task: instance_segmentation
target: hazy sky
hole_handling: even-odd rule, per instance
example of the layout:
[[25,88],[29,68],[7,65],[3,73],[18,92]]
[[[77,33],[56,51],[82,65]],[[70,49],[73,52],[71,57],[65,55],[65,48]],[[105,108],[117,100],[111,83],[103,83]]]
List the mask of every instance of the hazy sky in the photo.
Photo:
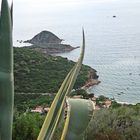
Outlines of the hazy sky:
[[[53,12],[64,9],[65,7],[65,9],[69,8],[73,8],[77,6],[77,5],[80,6],[85,6],[90,3],[92,4],[90,5],[97,3],[104,3],[117,1],[119,0],[13,0],[14,4],[14,8],[16,11],[20,11],[22,8],[22,11],[26,13],[27,10],[28,12],[28,13],[34,8],[41,10],[46,9],[53,9]],[[10,5],[12,0],[8,0]],[[0,2],[1,4],[1,0],[0,0]]]
[[[81,3],[94,2],[98,2],[96,3],[102,2],[115,1],[117,0],[13,0],[15,4],[16,3],[23,3],[27,4],[25,3],[30,4],[38,3],[38,1],[41,5],[41,3],[46,4],[72,4]],[[10,4],[12,0],[8,0],[9,2]],[[1,0],[0,1],[1,3]]]

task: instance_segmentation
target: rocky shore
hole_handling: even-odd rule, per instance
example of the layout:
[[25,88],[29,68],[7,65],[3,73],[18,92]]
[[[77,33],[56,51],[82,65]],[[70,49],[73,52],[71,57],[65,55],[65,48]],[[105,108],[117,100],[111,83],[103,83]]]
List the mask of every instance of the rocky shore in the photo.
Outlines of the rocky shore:
[[98,80],[98,78],[99,76],[95,74],[96,72],[96,70],[91,69],[89,72],[88,79],[85,83],[84,86],[81,87],[81,89],[85,89],[85,90],[95,85],[97,85],[102,82]]
[[97,85],[102,82],[97,79],[88,79],[90,80],[86,81],[85,85],[81,88],[83,89],[87,89],[95,85]]

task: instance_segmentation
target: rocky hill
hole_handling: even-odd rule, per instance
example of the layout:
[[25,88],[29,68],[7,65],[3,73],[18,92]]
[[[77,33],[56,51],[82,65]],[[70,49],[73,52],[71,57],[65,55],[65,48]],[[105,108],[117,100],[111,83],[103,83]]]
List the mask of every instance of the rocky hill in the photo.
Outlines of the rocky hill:
[[25,42],[37,45],[42,45],[51,44],[49,43],[54,44],[60,44],[62,41],[62,39],[61,39],[51,32],[47,31],[43,31],[41,32],[36,35],[31,39],[26,41]]
[[27,46],[25,47],[29,47],[38,51],[45,53],[45,54],[60,53],[72,51],[72,50],[78,48],[76,47],[72,47],[71,45],[65,44],[61,44],[62,40],[63,39],[61,39],[51,32],[47,31],[43,31],[41,32],[36,35],[31,39],[23,42],[26,43],[30,43],[33,45]]

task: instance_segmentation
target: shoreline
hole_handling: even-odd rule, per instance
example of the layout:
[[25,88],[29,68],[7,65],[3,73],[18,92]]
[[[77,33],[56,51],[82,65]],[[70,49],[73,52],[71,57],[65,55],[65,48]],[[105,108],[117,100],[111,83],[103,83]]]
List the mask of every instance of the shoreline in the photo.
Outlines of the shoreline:
[[115,100],[117,103],[127,105],[135,105],[140,103],[132,103],[120,101],[117,101]]
[[101,81],[97,79],[95,79],[91,78],[93,79],[88,79],[85,83],[85,85],[80,88],[83,89],[88,90],[89,88],[95,86],[93,85],[97,85],[101,83]]

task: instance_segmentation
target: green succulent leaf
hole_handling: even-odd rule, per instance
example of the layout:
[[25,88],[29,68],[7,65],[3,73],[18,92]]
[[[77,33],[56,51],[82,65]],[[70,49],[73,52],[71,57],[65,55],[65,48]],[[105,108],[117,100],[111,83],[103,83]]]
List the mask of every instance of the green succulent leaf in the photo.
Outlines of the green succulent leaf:
[[13,109],[13,99],[14,95],[13,88],[13,54],[12,35],[12,30],[11,15],[7,0],[2,0],[1,8],[0,23],[0,108],[1,112],[0,119],[0,139],[3,140],[11,140],[12,138],[12,127]]
[[68,99],[68,103],[70,107],[69,120],[69,124],[67,129],[67,133],[65,139],[63,140],[83,140],[84,138],[84,133],[93,115],[94,105],[92,101],[83,99]]
[[73,87],[79,72],[81,68],[84,55],[85,45],[85,41],[84,30],[83,32],[83,42],[81,54],[79,59],[75,66],[72,69],[66,77],[59,90],[52,104],[49,112],[48,113],[41,130],[39,136],[38,135],[38,140],[51,140],[58,125],[60,118],[61,115],[63,111],[63,107],[65,102],[65,97],[70,94],[71,91]]

